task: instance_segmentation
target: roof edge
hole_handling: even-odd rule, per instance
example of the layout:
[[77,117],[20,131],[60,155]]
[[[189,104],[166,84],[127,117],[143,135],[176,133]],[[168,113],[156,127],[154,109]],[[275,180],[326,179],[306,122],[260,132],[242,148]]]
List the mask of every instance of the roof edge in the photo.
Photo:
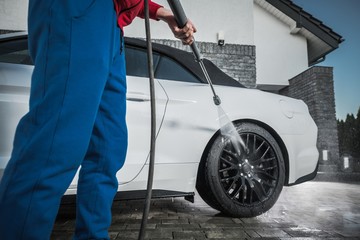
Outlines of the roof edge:
[[290,0],[264,0],[288,16],[301,26],[305,28],[312,33],[318,37],[334,49],[338,48],[339,44],[344,41],[343,37],[324,24],[318,19],[314,17],[299,6],[295,4]]

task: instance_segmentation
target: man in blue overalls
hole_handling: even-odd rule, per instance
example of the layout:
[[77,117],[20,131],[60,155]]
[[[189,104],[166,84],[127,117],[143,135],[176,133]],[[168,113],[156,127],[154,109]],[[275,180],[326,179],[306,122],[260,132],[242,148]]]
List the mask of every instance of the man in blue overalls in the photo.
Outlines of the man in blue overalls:
[[[32,77],[30,100],[30,110],[21,120],[16,131],[12,156],[4,173],[0,186],[0,240],[34,240],[49,239],[62,196],[71,182],[77,170],[81,164],[77,193],[77,219],[74,239],[109,239],[107,230],[111,223],[111,205],[118,186],[116,173],[124,163],[127,146],[127,131],[125,119],[126,105],[126,78],[124,54],[122,50],[122,28],[131,23],[134,17],[143,15],[143,0],[30,0],[28,21],[29,47],[30,53],[35,65]],[[196,29],[190,22],[182,29],[177,28],[173,15],[170,11],[150,1],[150,18],[165,20],[175,35],[186,44],[191,43]]]

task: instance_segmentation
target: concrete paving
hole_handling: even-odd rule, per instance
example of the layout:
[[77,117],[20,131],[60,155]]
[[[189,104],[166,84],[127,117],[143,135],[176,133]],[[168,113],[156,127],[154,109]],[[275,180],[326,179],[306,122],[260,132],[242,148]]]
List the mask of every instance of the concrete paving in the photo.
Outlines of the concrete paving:
[[[147,228],[146,239],[156,240],[175,239],[179,240],[200,239],[228,239],[264,239],[271,240],[275,239],[284,240],[291,239],[299,240],[322,239],[360,239],[360,183],[351,183],[317,182],[313,181],[290,187],[285,187],[278,201],[272,209],[263,215],[253,218],[235,218],[227,217],[207,206],[199,197],[195,197],[195,203],[193,204],[181,198],[153,200]],[[113,208],[113,222],[109,232],[112,239],[137,239],[139,227],[141,222],[143,201],[115,201]],[[74,228],[74,206],[64,205],[56,222],[51,239],[56,240],[71,239]]]

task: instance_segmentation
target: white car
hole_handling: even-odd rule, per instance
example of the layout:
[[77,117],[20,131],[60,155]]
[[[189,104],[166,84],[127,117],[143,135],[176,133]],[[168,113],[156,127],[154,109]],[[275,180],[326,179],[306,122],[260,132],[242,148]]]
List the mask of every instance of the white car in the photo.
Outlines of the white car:
[[[219,69],[209,61],[203,60],[214,83],[215,90],[222,100],[221,107],[234,124],[238,134],[246,145],[237,152],[228,136],[221,134],[220,129],[223,124],[219,118],[219,108],[213,104],[211,91],[198,65],[194,60],[192,54],[166,46],[154,44],[154,59],[157,112],[157,134],[153,190],[153,197],[171,197],[182,196],[191,201],[196,191],[210,206],[230,216],[243,217],[252,217],[264,213],[274,205],[278,198],[284,185],[289,186],[313,179],[316,175],[318,163],[318,151],[316,147],[317,128],[303,101],[244,87]],[[150,142],[150,98],[146,64],[146,45],[144,41],[135,39],[125,39],[126,47],[128,82],[127,102],[128,108],[127,118],[129,133],[129,147],[125,165],[118,173],[120,199],[142,198],[146,188]],[[10,157],[14,132],[19,119],[27,112],[31,76],[33,68],[27,49],[27,33],[2,35],[0,41],[0,178]],[[77,175],[65,194],[76,195]]]

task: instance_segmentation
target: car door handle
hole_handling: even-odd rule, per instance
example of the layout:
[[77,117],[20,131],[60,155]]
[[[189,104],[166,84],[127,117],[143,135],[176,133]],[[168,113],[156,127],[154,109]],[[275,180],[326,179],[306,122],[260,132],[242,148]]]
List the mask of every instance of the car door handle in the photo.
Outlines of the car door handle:
[[150,101],[150,96],[147,94],[134,92],[130,93],[132,92],[128,93],[127,93],[126,97],[127,101],[140,102],[145,102]]

